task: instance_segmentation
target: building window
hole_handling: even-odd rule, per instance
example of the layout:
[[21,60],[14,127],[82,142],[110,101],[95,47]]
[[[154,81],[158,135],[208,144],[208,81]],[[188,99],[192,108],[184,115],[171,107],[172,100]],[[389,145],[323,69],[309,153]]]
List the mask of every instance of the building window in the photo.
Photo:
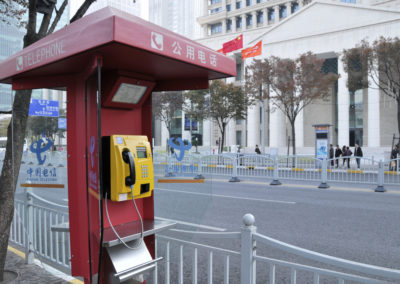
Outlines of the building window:
[[346,3],[350,3],[355,4],[356,2],[356,0],[341,0],[341,2]]
[[257,4],[265,2],[262,0],[257,0]]
[[210,14],[214,14],[222,11],[222,7],[217,7],[219,8],[212,9],[210,10]]
[[246,26],[251,26],[253,22],[252,15],[246,15]]
[[263,22],[263,13],[262,12],[258,12],[257,15],[257,24],[262,24]]
[[226,21],[226,29],[227,31],[231,31],[232,29],[232,21],[233,20],[229,19]]
[[246,6],[251,6],[252,4],[252,0],[246,0]]
[[213,5],[214,4],[221,3],[222,0],[210,0],[210,4]]
[[286,6],[280,6],[279,11],[279,18],[286,18],[287,14]]
[[236,9],[238,9],[242,8],[241,1],[237,1],[239,2],[236,2]]
[[236,121],[236,125],[242,125],[242,121],[244,120],[241,119],[237,119]]
[[292,3],[291,8],[292,13],[294,13],[298,11],[299,9],[299,4],[297,2],[293,2],[295,3]]
[[218,23],[216,24],[212,24],[211,27],[211,34],[223,33],[222,32],[222,23]]
[[268,21],[273,21],[275,17],[274,12],[274,10],[272,9],[268,9]]
[[242,19],[243,18],[239,17],[237,18],[236,19],[236,28],[241,28],[242,26]]
[[241,147],[242,143],[242,131],[236,131],[236,145],[240,145]]
[[231,4],[227,4],[229,5],[226,5],[226,10],[227,12],[231,11]]

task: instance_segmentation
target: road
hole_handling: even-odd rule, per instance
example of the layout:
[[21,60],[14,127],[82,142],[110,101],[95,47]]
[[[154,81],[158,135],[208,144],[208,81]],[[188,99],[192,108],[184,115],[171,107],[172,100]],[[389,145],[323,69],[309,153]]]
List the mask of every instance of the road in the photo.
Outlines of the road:
[[[270,179],[247,179],[237,183],[229,183],[227,177],[207,177],[205,184],[177,184],[155,183],[155,213],[156,217],[178,221],[178,228],[190,230],[213,231],[240,231],[243,214],[250,213],[254,215],[257,232],[287,243],[322,253],[359,262],[392,268],[400,269],[400,227],[398,223],[400,216],[400,187],[387,187],[388,191],[384,193],[376,193],[372,185],[348,184],[331,184],[330,189],[318,189],[318,182],[284,182],[279,186],[270,186]],[[68,202],[66,189],[34,189],[35,193],[48,200],[64,205]],[[304,263],[310,262],[265,246],[257,246],[257,253],[269,257]],[[205,240],[209,244],[233,250],[239,250],[239,242],[219,240]],[[215,256],[214,283],[220,283],[223,269],[222,259]],[[239,266],[238,260],[231,259],[231,283],[237,283]],[[199,261],[200,265],[199,278],[203,284],[207,276],[206,271],[207,262]],[[259,281],[267,281],[266,267],[258,265],[257,270]],[[176,273],[177,261],[177,253],[171,252],[171,270]],[[186,280],[190,278],[190,258],[185,260]],[[280,273],[278,283],[288,283],[287,274]],[[307,283],[311,276],[302,274],[300,283]],[[18,188],[16,198],[24,199],[23,190]],[[163,252],[163,245],[160,241],[160,256]],[[200,242],[200,239],[194,238],[190,241]],[[163,176],[155,176],[156,181]],[[325,283],[330,283],[329,278]]]
[[[400,215],[400,189],[393,187],[386,193],[376,193],[370,186],[350,185],[333,185],[328,189],[317,189],[318,183],[310,185],[302,183],[270,186],[268,180],[244,181],[237,183],[228,183],[225,176],[208,180],[203,184],[173,184],[157,183],[155,191],[156,216],[191,223],[204,225],[229,231],[239,231],[242,224],[242,216],[247,213],[251,213],[255,216],[257,232],[284,242],[321,253],[355,261],[381,266],[400,269],[400,229],[398,222]],[[256,246],[261,255],[293,261],[308,262],[270,248]],[[211,244],[238,251],[239,244],[219,240]],[[266,281],[267,277],[264,267],[259,267],[258,278]],[[285,283],[289,280],[283,276],[279,283]],[[223,271],[222,264],[217,265],[217,271]],[[305,275],[302,283],[307,283],[309,279]],[[194,225],[191,229],[197,229]]]

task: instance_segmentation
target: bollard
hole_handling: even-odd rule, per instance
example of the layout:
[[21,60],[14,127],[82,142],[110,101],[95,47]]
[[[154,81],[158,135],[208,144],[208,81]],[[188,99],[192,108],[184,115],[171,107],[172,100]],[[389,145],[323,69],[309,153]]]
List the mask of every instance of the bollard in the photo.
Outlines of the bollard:
[[328,163],[326,158],[323,158],[322,162],[321,183],[318,187],[319,188],[329,188],[329,185],[327,183],[327,165]]
[[33,208],[33,200],[31,195],[32,191],[32,188],[28,187],[26,191],[26,212],[25,219],[27,223],[26,226],[27,226],[26,231],[27,237],[26,235],[25,252],[25,263],[28,264],[33,264],[34,260],[34,249],[33,242],[34,232],[33,213],[34,215]]
[[255,220],[254,216],[251,214],[247,214],[243,216],[244,227],[242,227],[241,232],[241,284],[255,284],[256,267],[255,262],[253,258],[256,253],[256,242],[253,238],[253,234],[256,233],[256,226],[254,226]]
[[233,159],[233,173],[231,179],[230,178],[229,182],[240,182],[240,180],[237,176],[237,166],[239,159],[240,158],[237,158]]
[[273,179],[273,181],[269,184],[272,185],[281,185],[281,182],[279,181],[278,172],[278,161],[276,156],[274,159]]
[[193,178],[196,179],[205,179],[205,178],[202,174],[202,159],[200,158],[198,165],[198,174]]
[[384,192],[386,191],[384,187],[384,169],[382,159],[379,163],[378,175],[377,180],[378,181],[377,188],[376,187],[375,192]]

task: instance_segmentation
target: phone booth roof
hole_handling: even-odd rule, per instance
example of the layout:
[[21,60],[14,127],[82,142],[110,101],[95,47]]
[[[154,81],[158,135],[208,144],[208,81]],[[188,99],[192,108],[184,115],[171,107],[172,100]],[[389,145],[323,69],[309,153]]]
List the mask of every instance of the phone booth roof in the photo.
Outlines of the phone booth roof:
[[[115,70],[139,74],[156,83],[154,91],[191,89],[208,87],[208,80],[223,78],[236,75],[236,64],[234,60],[195,42],[142,19],[113,8],[106,7],[74,22],[60,30],[44,38],[24,49],[0,63],[0,82],[13,84],[13,89],[64,87],[63,77],[75,76],[80,73],[92,63],[94,57],[98,56],[102,57],[102,70]],[[54,86],[50,86],[46,77],[59,78],[51,81]]]

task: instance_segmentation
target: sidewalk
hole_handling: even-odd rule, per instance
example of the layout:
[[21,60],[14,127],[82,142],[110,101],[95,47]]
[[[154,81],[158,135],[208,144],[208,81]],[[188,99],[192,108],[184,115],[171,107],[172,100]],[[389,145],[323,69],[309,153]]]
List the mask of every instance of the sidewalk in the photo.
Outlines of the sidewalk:
[[55,276],[45,270],[42,266],[35,264],[25,264],[24,254],[21,252],[9,246],[8,248],[5,267],[6,270],[10,270],[18,273],[18,277],[14,281],[8,282],[0,282],[0,284],[6,283],[19,284],[36,284],[40,283],[55,284],[67,284],[71,283]]

